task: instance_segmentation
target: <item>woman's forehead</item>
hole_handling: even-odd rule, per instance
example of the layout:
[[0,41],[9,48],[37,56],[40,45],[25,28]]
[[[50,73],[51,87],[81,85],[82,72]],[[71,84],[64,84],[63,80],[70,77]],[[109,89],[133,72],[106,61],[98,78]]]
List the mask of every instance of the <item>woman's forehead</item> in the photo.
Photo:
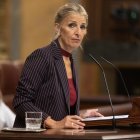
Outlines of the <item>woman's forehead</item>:
[[85,16],[82,15],[77,13],[71,13],[67,15],[62,21],[63,22],[68,21],[70,21],[73,22],[71,21],[84,23],[86,24],[87,22]]

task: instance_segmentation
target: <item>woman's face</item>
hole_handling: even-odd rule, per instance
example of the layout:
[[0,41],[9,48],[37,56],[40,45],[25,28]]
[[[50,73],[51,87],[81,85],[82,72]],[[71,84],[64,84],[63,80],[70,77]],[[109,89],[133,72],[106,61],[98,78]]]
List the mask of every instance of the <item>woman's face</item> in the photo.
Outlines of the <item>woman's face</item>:
[[81,14],[70,14],[66,17],[65,17],[61,23],[56,25],[59,30],[59,33],[60,35],[58,39],[59,39],[59,42],[62,48],[69,52],[72,52],[74,49],[79,47],[85,35],[86,35],[87,29],[86,30],[87,25],[85,17],[80,15]]

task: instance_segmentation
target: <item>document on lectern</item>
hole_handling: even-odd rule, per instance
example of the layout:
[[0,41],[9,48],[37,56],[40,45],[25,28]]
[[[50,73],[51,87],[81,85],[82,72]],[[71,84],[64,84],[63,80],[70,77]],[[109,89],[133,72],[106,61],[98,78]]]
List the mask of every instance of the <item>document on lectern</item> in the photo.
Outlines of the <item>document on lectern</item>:
[[[86,121],[90,121],[103,120],[112,120],[113,118],[113,116],[105,116],[103,117],[91,117],[85,118],[82,120],[83,122]],[[118,115],[114,116],[115,119],[118,120],[116,119],[121,119],[128,118],[128,115]]]

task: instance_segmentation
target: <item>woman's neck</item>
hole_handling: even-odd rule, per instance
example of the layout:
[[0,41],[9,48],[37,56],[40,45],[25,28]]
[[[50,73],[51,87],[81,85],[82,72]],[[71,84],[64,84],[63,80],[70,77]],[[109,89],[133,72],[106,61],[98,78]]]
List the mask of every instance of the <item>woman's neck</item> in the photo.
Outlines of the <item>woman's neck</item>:
[[62,38],[58,38],[58,42],[59,42],[61,48],[67,52],[70,53],[72,53],[72,49],[69,47],[65,45],[64,44],[62,40],[60,39]]

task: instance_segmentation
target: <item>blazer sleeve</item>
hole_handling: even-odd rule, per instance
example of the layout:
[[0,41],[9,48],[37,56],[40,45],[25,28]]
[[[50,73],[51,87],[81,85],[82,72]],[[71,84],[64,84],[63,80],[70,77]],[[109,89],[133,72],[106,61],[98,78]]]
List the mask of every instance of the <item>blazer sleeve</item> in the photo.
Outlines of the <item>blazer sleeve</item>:
[[[16,90],[16,94],[13,101],[13,106],[15,110],[16,114],[22,118],[23,119],[24,119],[26,110],[27,111],[43,111],[41,110],[35,106],[34,105],[33,103],[36,97],[36,93],[41,85],[44,75],[44,74],[46,75],[48,73],[45,73],[48,66],[49,66],[47,60],[46,56],[42,50],[40,49],[39,49],[35,51],[26,59],[21,76]],[[44,121],[48,115],[44,112],[43,113],[43,117],[42,115],[43,121],[41,122],[45,122]]]

